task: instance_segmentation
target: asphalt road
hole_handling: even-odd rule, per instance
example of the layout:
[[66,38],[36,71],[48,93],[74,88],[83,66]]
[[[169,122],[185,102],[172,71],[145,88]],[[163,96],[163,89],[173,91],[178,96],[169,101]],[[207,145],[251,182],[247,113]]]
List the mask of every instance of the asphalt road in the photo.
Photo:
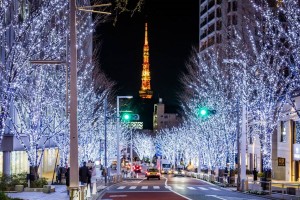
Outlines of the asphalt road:
[[[109,187],[102,196],[99,197],[98,200],[182,200],[186,199],[191,200],[256,200],[266,199],[257,196],[249,195],[237,192],[224,188],[223,188],[201,180],[188,177],[175,177],[172,175],[165,175],[160,179],[162,180],[154,179],[146,180],[148,179],[126,181]],[[144,175],[140,175],[140,177],[144,177]]]

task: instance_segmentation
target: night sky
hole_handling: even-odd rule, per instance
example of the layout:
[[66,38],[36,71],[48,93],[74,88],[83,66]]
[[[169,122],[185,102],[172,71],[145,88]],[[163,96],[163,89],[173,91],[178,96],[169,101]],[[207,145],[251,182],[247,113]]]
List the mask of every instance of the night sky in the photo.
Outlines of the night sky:
[[143,57],[145,22],[148,22],[148,36],[150,57],[151,89],[154,91],[153,100],[148,102],[152,115],[153,109],[153,103],[158,103],[158,98],[162,98],[167,108],[166,111],[172,113],[179,109],[177,97],[180,91],[179,75],[185,69],[185,63],[191,54],[192,47],[198,48],[198,23],[198,12],[199,2],[196,0],[181,1],[169,0],[147,0],[141,13],[136,13],[132,17],[128,14],[124,14],[120,15],[115,26],[110,22],[103,24],[98,28],[96,33],[101,39],[100,65],[109,78],[117,83],[117,95],[131,95],[138,99],[138,93],[141,86],[141,77]]

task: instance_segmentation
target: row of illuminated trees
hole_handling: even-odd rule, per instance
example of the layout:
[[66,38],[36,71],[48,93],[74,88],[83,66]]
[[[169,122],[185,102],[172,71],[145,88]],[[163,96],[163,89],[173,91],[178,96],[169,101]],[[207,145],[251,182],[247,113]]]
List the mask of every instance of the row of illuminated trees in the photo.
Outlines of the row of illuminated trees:
[[[42,1],[16,1],[12,0],[0,4],[0,109],[0,146],[6,134],[14,134],[28,155],[28,160],[31,169],[36,169],[40,166],[45,149],[51,140],[59,150],[60,164],[63,165],[68,162],[69,154],[69,75],[70,68],[69,64],[69,1],[64,0]],[[93,48],[93,33],[96,26],[105,21],[116,19],[103,16],[92,17],[92,14],[77,11],[77,29],[78,103],[78,121],[79,161],[96,160],[100,155],[100,142],[104,137],[104,99],[108,98],[109,102],[113,102],[114,83],[107,78],[96,61],[100,47]],[[108,153],[112,158],[116,153],[115,124],[116,118],[112,103],[107,106],[108,120],[107,125]],[[115,7],[106,9],[124,12],[129,1],[116,0]],[[128,130],[121,126],[121,141],[126,141]],[[91,1],[77,1],[77,6],[89,6]],[[140,1],[134,10],[141,6]],[[34,60],[42,63],[32,62]]]
[[251,2],[249,7],[244,9],[255,14],[244,16],[241,20],[244,27],[229,27],[232,34],[221,46],[214,46],[207,50],[200,52],[195,51],[187,63],[187,72],[182,74],[181,81],[185,92],[179,95],[185,115],[185,122],[180,127],[162,130],[158,135],[160,145],[163,153],[170,159],[175,161],[177,155],[182,155],[188,161],[192,161],[198,165],[210,168],[224,168],[229,162],[232,169],[235,165],[235,156],[237,152],[237,135],[242,129],[242,107],[246,106],[247,116],[247,140],[256,136],[259,140],[259,147],[262,154],[263,170],[267,171],[272,169],[272,138],[279,122],[282,118],[282,107],[288,105],[300,116],[292,100],[294,92],[300,89],[299,75],[300,63],[299,57],[300,53],[300,24],[299,1],[284,1],[278,7],[271,9],[267,1],[263,1],[258,4]]

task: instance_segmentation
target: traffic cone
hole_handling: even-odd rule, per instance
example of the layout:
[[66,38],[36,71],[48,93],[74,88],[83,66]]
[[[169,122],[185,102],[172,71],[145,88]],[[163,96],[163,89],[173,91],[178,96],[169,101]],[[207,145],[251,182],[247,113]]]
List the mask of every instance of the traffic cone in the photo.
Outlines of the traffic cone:
[[91,196],[90,185],[88,183],[87,190],[87,196],[85,197],[90,198]]
[[95,195],[97,191],[96,186],[96,182],[94,182],[93,185],[92,194]]

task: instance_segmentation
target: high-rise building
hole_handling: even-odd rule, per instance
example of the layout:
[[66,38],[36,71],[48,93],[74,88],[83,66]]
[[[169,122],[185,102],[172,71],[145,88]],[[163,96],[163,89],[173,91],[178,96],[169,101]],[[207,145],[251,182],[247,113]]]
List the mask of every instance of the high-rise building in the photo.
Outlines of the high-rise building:
[[139,95],[140,97],[146,99],[151,99],[153,94],[153,91],[151,91],[151,87],[150,82],[151,78],[150,77],[150,69],[149,58],[149,54],[148,35],[148,31],[147,22],[145,25],[145,38],[143,50],[143,62],[142,77],[141,90],[140,88]]
[[250,12],[250,6],[246,6],[249,4],[249,1],[227,0],[200,0],[199,3],[200,8],[199,11],[199,52],[206,50],[213,47],[218,47],[218,45],[223,44],[234,35],[232,27],[235,27],[235,30],[240,31],[242,27],[243,21],[243,17],[246,13]]

